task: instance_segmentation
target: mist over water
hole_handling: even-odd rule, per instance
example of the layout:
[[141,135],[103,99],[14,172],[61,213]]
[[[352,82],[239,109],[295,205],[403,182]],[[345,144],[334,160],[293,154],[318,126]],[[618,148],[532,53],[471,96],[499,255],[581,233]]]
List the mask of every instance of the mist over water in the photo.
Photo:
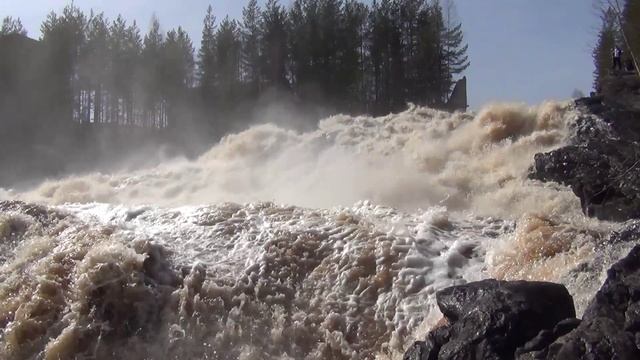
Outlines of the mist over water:
[[57,358],[294,359],[339,359],[398,358],[406,346],[440,320],[434,297],[436,291],[450,285],[485,278],[546,280],[564,283],[575,298],[579,314],[600,285],[605,269],[625,253],[625,245],[603,245],[603,241],[616,226],[583,217],[578,199],[567,188],[527,180],[534,154],[565,145],[579,111],[569,104],[547,103],[532,108],[514,104],[490,105],[476,114],[452,114],[419,107],[381,118],[336,116],[321,121],[317,130],[299,133],[266,123],[229,136],[194,161],[174,160],[152,168],[112,174],[92,174],[48,181],[27,192],[0,190],[0,211],[0,356],[7,359]]
[[[199,205],[231,201],[240,203],[266,201],[309,207],[349,206],[358,201],[364,200],[404,209],[424,208],[440,204],[451,210],[471,210],[485,214],[512,215],[515,208],[519,214],[532,205],[526,203],[533,193],[545,193],[544,189],[533,191],[525,179],[534,153],[559,145],[567,135],[566,123],[571,121],[571,111],[560,104],[550,103],[531,109],[516,105],[496,105],[487,108],[474,117],[468,114],[453,114],[414,107],[403,113],[380,118],[337,116],[321,121],[318,130],[301,134],[269,124],[256,126],[238,134],[228,136],[194,162],[178,161],[142,171],[111,175],[96,174],[46,182],[31,192],[14,195],[18,199],[55,204],[71,202],[102,202],[133,205],[148,204],[164,206]],[[551,191],[549,196],[562,197],[561,193]]]

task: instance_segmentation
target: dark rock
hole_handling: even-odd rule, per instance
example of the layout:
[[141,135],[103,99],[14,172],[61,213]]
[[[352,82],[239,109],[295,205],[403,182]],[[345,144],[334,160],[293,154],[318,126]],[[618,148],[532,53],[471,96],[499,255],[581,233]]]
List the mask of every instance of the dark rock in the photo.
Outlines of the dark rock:
[[609,243],[613,244],[634,241],[640,239],[640,222],[634,222],[623,229],[619,231],[615,231],[610,235]]
[[601,317],[613,319],[622,328],[629,330],[639,329],[640,323],[634,315],[627,311],[635,309],[640,303],[640,246],[636,246],[627,256],[615,264],[607,273],[607,279],[586,310],[582,320],[587,321]]
[[575,101],[576,105],[583,106],[587,106],[597,108],[602,108],[603,106],[604,96],[591,96],[589,97],[585,97],[576,99]]
[[580,199],[584,214],[606,220],[623,221],[640,217],[640,81],[635,75],[608,77],[600,95],[576,100],[576,104],[585,114],[575,122],[575,133],[568,146],[545,154],[536,154],[535,163],[530,173],[530,178],[539,180],[556,182],[569,186]]
[[[566,335],[558,338],[552,343],[542,348],[538,345],[543,345],[545,341],[540,341],[536,345],[533,340],[518,351],[519,359],[547,359],[551,360],[578,359],[640,359],[640,348],[637,343],[640,336],[640,246],[636,246],[629,255],[614,265],[607,273],[607,279],[586,310],[581,323],[577,328]],[[539,337],[549,337],[545,334],[539,334]]]
[[405,354],[405,359],[427,360],[436,359],[513,359],[515,351],[543,330],[553,329],[562,320],[575,317],[573,300],[564,286],[556,284],[540,282],[509,282],[493,280],[484,281],[448,288],[436,294],[438,306],[447,319],[449,323],[431,332],[424,342],[417,342]]
[[408,349],[404,352],[403,360],[427,360],[433,358],[433,354],[429,353],[429,350],[426,345],[424,341],[417,341]]
[[434,360],[439,359],[439,353],[442,345],[448,342],[451,337],[451,332],[452,328],[448,324],[435,329],[428,334],[425,341],[417,341],[404,355],[403,360]]
[[[429,333],[424,341],[417,342],[405,353],[404,360],[483,359],[554,360],[640,359],[640,244],[624,258],[618,262],[608,271],[606,280],[587,308],[582,320],[575,319],[572,299],[563,285],[531,282],[505,282],[490,280],[449,288],[437,293],[438,305],[448,322]],[[638,224],[634,223],[624,230],[612,236],[623,241],[638,231]]]
[[587,215],[606,220],[622,221],[634,218],[640,218],[640,111],[608,107],[603,111],[597,104],[581,102],[584,112],[598,113],[600,117],[585,115],[578,119],[575,125],[575,134],[570,145],[545,154],[536,154],[534,164],[528,176],[532,179],[556,182],[570,187],[581,200],[583,212]]
[[[625,360],[640,359],[640,352],[635,345],[634,337],[631,333],[623,331],[612,319],[602,317],[589,321],[585,321],[575,330],[550,345],[546,352],[545,356],[541,356],[533,357],[533,359],[548,359],[561,360],[584,359],[614,359]],[[519,359],[527,359],[527,357],[522,357]]]
[[125,221],[130,221],[135,219],[149,210],[149,208],[147,207],[141,207],[143,208],[134,209],[127,211]]
[[560,322],[551,330],[543,330],[534,338],[529,341],[522,347],[516,350],[516,357],[519,359],[534,359],[543,358],[547,355],[549,346],[559,338],[567,334],[579,326],[581,322],[581,320],[573,318],[574,319],[566,319]]
[[629,73],[621,73],[616,76],[610,76],[603,79],[601,95],[606,103],[610,106],[620,108],[624,108],[636,110],[640,110],[640,79],[634,71]]
[[[544,314],[543,318],[531,318],[531,322],[542,322],[541,328],[551,328],[561,320],[575,316],[573,300],[564,286],[552,283],[516,281],[509,282],[490,279],[482,281],[448,288],[438,292],[436,296],[438,305],[444,316],[451,322],[457,321],[471,313],[478,311],[494,310],[503,312],[507,309],[514,314],[537,316]],[[531,327],[531,323],[527,323],[527,327]],[[521,331],[530,331],[525,328]],[[549,308],[553,305],[553,310]]]
[[537,336],[530,340],[522,347],[516,350],[516,356],[529,353],[533,353],[534,356],[546,355],[546,351],[545,349],[560,337],[565,335],[577,328],[581,321],[578,319],[566,319],[561,321],[551,330],[542,330]]

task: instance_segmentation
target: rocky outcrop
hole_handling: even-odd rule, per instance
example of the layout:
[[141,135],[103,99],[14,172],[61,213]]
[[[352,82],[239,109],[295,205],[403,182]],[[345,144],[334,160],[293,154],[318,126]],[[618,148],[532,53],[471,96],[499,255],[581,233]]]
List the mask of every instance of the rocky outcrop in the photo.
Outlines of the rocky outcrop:
[[602,96],[607,100],[607,102],[617,107],[632,109],[640,112],[640,80],[636,73],[631,72],[631,73],[620,74],[617,76],[613,76],[603,79],[601,91]]
[[562,320],[576,317],[573,300],[564,286],[551,283],[518,281],[511,282],[492,280],[452,287],[437,293],[438,306],[447,320],[447,324],[431,332],[424,341],[415,343],[406,353],[404,359],[409,360],[454,359],[505,359],[512,358],[517,348],[524,345],[528,340],[533,338],[542,330],[551,330]]
[[586,215],[605,220],[621,221],[640,217],[640,111],[614,105],[604,97],[580,99],[576,105],[582,108],[584,115],[575,123],[575,133],[569,145],[551,152],[535,155],[535,163],[528,176],[532,179],[557,182],[570,187],[580,199],[583,211]]
[[430,332],[424,341],[417,342],[405,353],[404,360],[503,359],[531,360],[536,359],[554,360],[579,359],[640,359],[640,246],[636,246],[628,255],[613,266],[607,273],[607,279],[586,310],[582,320],[574,319],[573,303],[564,286],[549,283],[505,282],[489,280],[446,289],[437,294],[438,304],[448,323]]
[[629,255],[614,265],[608,272],[606,281],[594,298],[585,312],[581,324],[574,330],[565,336],[560,337],[549,345],[540,350],[523,355],[519,359],[640,359],[640,246],[636,246]]

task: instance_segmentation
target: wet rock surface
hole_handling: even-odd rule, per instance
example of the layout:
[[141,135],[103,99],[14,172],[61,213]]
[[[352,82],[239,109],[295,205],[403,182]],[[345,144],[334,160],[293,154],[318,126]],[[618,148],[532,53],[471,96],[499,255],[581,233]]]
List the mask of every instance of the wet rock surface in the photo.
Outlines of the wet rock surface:
[[608,271],[606,280],[587,308],[582,320],[575,319],[572,300],[567,291],[562,285],[534,282],[505,282],[490,280],[449,288],[437,293],[438,304],[448,323],[427,334],[425,341],[417,342],[405,352],[404,360],[485,359],[516,359],[520,360],[541,359],[553,360],[570,359],[640,359],[640,246],[636,246],[628,255],[617,263]]
[[437,329],[428,335],[426,341],[417,343],[405,354],[405,359],[504,359],[511,358],[518,347],[523,345],[542,330],[549,330],[562,320],[575,317],[573,300],[564,286],[551,283],[537,282],[484,280],[479,282],[449,288],[437,293],[438,306],[449,323]]
[[640,352],[638,340],[640,336],[640,246],[636,246],[626,257],[617,263],[608,271],[605,283],[598,292],[585,312],[581,324],[574,330],[564,336],[560,337],[551,344],[538,351],[523,354],[518,359],[640,359]]
[[589,115],[584,115],[575,122],[575,133],[568,146],[547,153],[535,155],[535,163],[530,172],[529,178],[548,182],[555,182],[569,186],[580,199],[584,214],[606,220],[622,221],[640,217],[640,111],[622,107],[615,107],[602,98],[577,100],[577,106],[584,108]]
[[640,82],[634,80],[631,85],[624,77],[607,86],[608,91],[601,96],[580,99],[576,100],[576,106],[582,109],[584,114],[575,122],[575,132],[568,146],[546,153],[537,154],[529,178],[548,182],[556,182],[570,187],[580,199],[584,214],[606,220],[621,221],[640,218],[640,106],[640,94],[635,94],[640,86]]

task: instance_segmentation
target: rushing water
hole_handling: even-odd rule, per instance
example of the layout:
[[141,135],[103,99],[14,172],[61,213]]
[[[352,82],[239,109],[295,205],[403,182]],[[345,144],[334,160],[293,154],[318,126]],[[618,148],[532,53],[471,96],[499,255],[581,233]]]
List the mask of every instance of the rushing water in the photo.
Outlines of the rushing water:
[[477,114],[450,114],[414,106],[403,113],[379,118],[336,116],[322,121],[316,131],[302,134],[263,124],[226,138],[194,162],[178,160],[134,173],[85,175],[47,182],[26,193],[0,190],[0,231],[0,358],[15,359],[390,359],[399,357],[406,345],[422,335],[441,318],[434,301],[435,292],[447,286],[488,277],[556,281],[568,286],[580,314],[602,281],[605,269],[632,245],[609,245],[604,241],[617,226],[582,217],[579,201],[565,187],[526,180],[534,154],[564,145],[579,111],[569,104],[549,103],[531,109],[520,105],[492,105]]

